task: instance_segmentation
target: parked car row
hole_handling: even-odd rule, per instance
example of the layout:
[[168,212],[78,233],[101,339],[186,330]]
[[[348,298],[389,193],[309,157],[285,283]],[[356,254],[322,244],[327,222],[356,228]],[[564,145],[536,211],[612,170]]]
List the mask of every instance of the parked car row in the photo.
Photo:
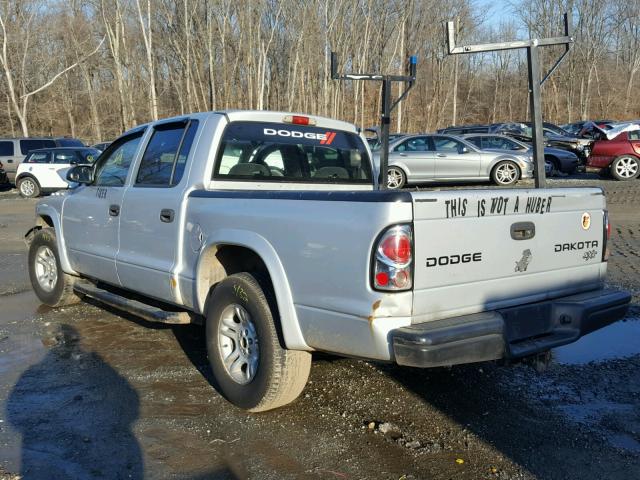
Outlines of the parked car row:
[[[408,135],[395,133],[390,135],[388,174],[388,188],[400,188],[405,185],[428,182],[475,181],[485,181],[490,180],[499,185],[512,185],[519,180],[533,175],[534,168],[531,124],[526,122],[459,126],[442,129],[435,134]],[[549,122],[543,122],[544,141],[545,171],[547,175],[570,174],[580,171],[594,171],[602,175],[609,175],[618,180],[630,180],[640,176],[640,123],[629,122],[621,124],[604,120],[590,122],[578,122],[568,125],[575,134]],[[376,133],[375,137],[367,138],[379,165],[380,142],[375,129],[369,129],[366,133]]]
[[21,194],[26,197],[35,197],[47,192],[68,188],[69,184],[66,180],[66,171],[74,164],[91,164],[112,142],[102,142],[87,148],[82,141],[71,137],[23,137],[21,138],[0,138],[0,185],[15,184]]

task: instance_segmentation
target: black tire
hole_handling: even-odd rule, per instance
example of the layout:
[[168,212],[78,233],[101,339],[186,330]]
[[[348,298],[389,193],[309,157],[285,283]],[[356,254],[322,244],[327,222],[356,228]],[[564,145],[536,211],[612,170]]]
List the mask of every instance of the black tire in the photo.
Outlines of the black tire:
[[387,177],[387,187],[390,189],[399,189],[403,188],[407,181],[407,177],[404,171],[400,167],[392,166],[387,169],[388,174]]
[[[231,275],[215,286],[209,300],[206,316],[206,342],[209,361],[219,390],[226,399],[238,407],[253,412],[267,411],[288,404],[299,396],[307,382],[311,364],[310,352],[287,350],[282,346],[275,321],[278,317],[269,287],[264,289],[253,274],[244,272]],[[248,315],[250,325],[241,322],[243,315]],[[250,357],[257,358],[257,366],[252,368]],[[225,357],[231,363],[230,367],[225,366]],[[245,310],[238,313],[237,306]],[[235,330],[227,328],[230,323]],[[238,351],[238,357],[233,356]]]
[[41,189],[39,183],[34,177],[26,176],[22,177],[17,181],[16,186],[21,196],[28,198],[35,198],[41,195]]
[[552,165],[552,170],[549,176],[557,176],[559,172],[560,173],[562,172],[561,167],[559,160],[556,157],[552,156],[548,156],[550,157],[545,157],[545,160],[549,161]]
[[640,173],[640,162],[637,157],[630,155],[623,155],[616,158],[612,163],[610,168],[610,172],[613,178],[620,181],[632,180],[638,177]]
[[[28,267],[31,284],[34,291],[41,302],[52,307],[59,307],[78,303],[81,299],[73,292],[73,285],[78,278],[62,272],[57,244],[55,230],[51,228],[43,228],[36,233],[30,245],[28,255]],[[48,274],[55,269],[55,278]],[[43,277],[49,278],[50,282],[43,281]]]
[[[521,176],[521,171],[517,164],[512,161],[508,160],[504,160],[497,163],[494,167],[491,173],[491,178],[493,182],[497,185],[504,186],[509,186],[514,184],[518,181]],[[510,176],[510,180],[506,180],[507,177],[500,174],[504,171],[512,172],[512,175]]]

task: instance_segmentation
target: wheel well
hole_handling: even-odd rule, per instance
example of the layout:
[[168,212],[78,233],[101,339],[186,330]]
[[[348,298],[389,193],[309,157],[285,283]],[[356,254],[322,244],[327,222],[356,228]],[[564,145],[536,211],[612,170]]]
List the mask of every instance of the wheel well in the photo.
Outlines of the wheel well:
[[235,273],[244,272],[256,273],[260,282],[264,282],[263,288],[269,288],[273,292],[273,286],[268,269],[260,256],[254,251],[249,248],[236,245],[222,244],[211,247],[202,254],[197,277],[197,296],[200,304],[204,300],[205,314],[206,306],[206,300],[212,288],[227,277]]
[[36,221],[36,225],[45,228],[45,227],[49,227],[54,228],[54,224],[51,218],[47,215],[41,215],[37,217]]
[[35,176],[29,173],[24,173],[15,178],[15,184],[17,185],[18,182],[22,179],[28,177],[32,179],[36,182],[38,186],[40,185],[39,182]]
[[624,157],[630,157],[634,158],[638,161],[640,162],[640,158],[636,155],[634,154],[626,153],[624,154],[616,156],[613,160],[612,160],[610,165],[611,165],[617,160]]
[[559,159],[554,155],[550,154],[546,154],[544,159],[552,163],[553,163],[557,166],[559,166]]

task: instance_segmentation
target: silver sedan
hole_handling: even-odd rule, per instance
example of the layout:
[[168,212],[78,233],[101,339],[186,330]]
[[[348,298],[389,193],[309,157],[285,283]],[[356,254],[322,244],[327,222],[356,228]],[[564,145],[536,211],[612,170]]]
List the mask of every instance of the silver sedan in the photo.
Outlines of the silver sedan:
[[[530,155],[507,152],[482,151],[468,141],[455,136],[435,134],[421,134],[402,137],[390,142],[388,173],[388,188],[393,189],[400,188],[407,184],[434,182],[444,182],[491,181],[498,185],[512,185],[520,179],[532,177],[534,165]],[[374,158],[379,167],[379,153],[375,153]]]

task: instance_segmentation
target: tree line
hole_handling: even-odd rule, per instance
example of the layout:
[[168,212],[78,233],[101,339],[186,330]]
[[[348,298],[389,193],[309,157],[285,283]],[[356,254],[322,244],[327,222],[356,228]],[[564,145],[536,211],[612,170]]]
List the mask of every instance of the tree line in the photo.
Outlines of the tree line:
[[[375,82],[338,82],[330,79],[329,51],[340,52],[340,71],[403,73],[408,55],[419,55],[416,87],[394,113],[392,131],[423,132],[454,124],[524,120],[529,117],[525,52],[509,51],[460,56],[447,56],[444,22],[454,20],[459,44],[561,35],[563,11],[569,12],[575,39],[569,56],[543,87],[544,119],[558,123],[593,118],[630,119],[640,117],[637,74],[640,67],[640,4],[639,0],[511,0],[510,13],[497,22],[473,0],[0,0],[0,121],[1,135],[72,135],[89,141],[110,140],[138,123],[191,112],[224,109],[266,109],[303,112],[345,119],[366,128],[379,123],[380,85]],[[562,47],[542,48],[543,70],[550,68],[562,51]]]

